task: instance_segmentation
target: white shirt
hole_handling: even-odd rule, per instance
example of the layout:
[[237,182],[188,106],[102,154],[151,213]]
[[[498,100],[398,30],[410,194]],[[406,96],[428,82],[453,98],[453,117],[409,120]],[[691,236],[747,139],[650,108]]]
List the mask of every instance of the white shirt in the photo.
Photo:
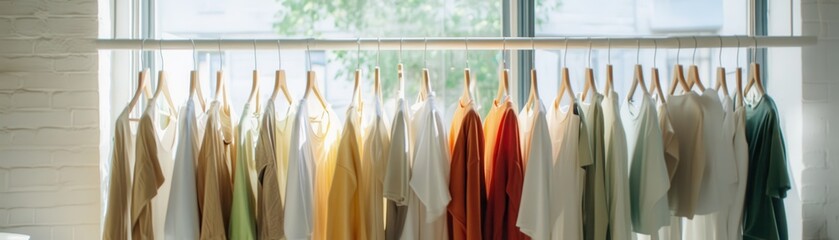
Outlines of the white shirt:
[[554,162],[551,137],[546,116],[546,110],[540,100],[535,100],[532,107],[528,109],[523,109],[519,115],[519,119],[523,149],[525,168],[525,172],[520,207],[518,218],[516,224],[523,233],[534,239],[551,239],[553,228],[552,224],[557,215],[552,215],[554,204],[551,198],[551,184],[558,184],[552,182],[552,170]]
[[197,239],[199,236],[199,229],[196,182],[196,173],[195,164],[197,160],[198,147],[199,142],[194,101],[190,98],[180,112],[177,149],[174,166],[173,174],[171,180],[171,194],[169,195],[164,230],[164,239]]
[[[707,157],[701,185],[699,198],[697,204],[696,214],[709,214],[721,209],[730,201],[731,197],[724,194],[723,190],[733,184],[737,183],[736,174],[736,166],[734,162],[733,149],[731,142],[730,137],[725,140],[723,133],[731,135],[734,129],[733,122],[728,126],[724,128],[723,123],[726,117],[722,104],[717,91],[710,87],[700,96],[699,101],[704,113],[703,126],[703,132]],[[732,104],[729,99],[728,103],[730,112]]]
[[734,119],[735,127],[733,140],[734,144],[734,153],[737,170],[737,182],[734,197],[730,208],[727,214],[728,218],[725,230],[726,234],[726,239],[739,239],[742,235],[741,228],[744,207],[744,203],[749,169],[748,164],[748,144],[746,140],[745,129],[746,129],[745,114],[746,114],[745,107],[738,107],[734,112]]
[[604,120],[605,166],[605,171],[608,212],[609,216],[609,227],[612,239],[628,239],[632,236],[631,231],[631,214],[629,194],[628,170],[628,158],[626,136],[620,116],[620,108],[618,103],[619,95],[613,91],[606,94],[602,104]]
[[550,196],[554,207],[550,208],[552,226],[551,239],[582,239],[582,207],[584,172],[578,158],[580,154],[579,148],[581,131],[581,116],[575,113],[583,112],[575,102],[572,106],[566,107],[566,110],[562,110],[563,107],[555,105],[550,108],[548,115],[549,129],[552,141],[553,159],[551,174]]
[[416,125],[417,131],[410,184],[413,197],[409,202],[407,215],[401,239],[443,239],[448,238],[446,216],[448,203],[452,200],[449,191],[450,155],[448,147],[447,136],[439,113],[436,108],[433,94],[431,94],[414,117],[420,125]]
[[313,179],[315,172],[315,167],[314,156],[312,151],[311,140],[312,132],[309,126],[306,100],[302,99],[298,105],[292,130],[288,160],[289,162],[288,177],[285,197],[286,195],[284,222],[284,228],[287,239],[311,239],[314,228],[314,217],[313,213],[314,193]]
[[640,105],[636,107],[632,102],[626,102],[621,111],[621,117],[626,130],[630,163],[629,183],[630,193],[631,217],[634,232],[650,235],[657,232],[659,228],[669,225],[670,215],[667,192],[670,187],[669,177],[665,162],[661,130],[659,126],[658,117],[651,98],[646,93],[642,98]]

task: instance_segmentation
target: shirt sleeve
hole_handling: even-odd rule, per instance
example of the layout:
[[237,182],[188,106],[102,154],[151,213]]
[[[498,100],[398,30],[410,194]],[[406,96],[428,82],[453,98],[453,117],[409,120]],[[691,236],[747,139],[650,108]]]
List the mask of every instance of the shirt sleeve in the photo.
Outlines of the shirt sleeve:
[[770,117],[771,118],[768,122],[769,132],[770,132],[767,145],[772,147],[766,148],[764,149],[767,151],[769,163],[769,169],[766,187],[767,187],[766,192],[767,196],[778,198],[785,198],[787,191],[791,189],[791,185],[788,172],[785,145],[783,135],[780,128],[780,124],[776,113],[772,113]]

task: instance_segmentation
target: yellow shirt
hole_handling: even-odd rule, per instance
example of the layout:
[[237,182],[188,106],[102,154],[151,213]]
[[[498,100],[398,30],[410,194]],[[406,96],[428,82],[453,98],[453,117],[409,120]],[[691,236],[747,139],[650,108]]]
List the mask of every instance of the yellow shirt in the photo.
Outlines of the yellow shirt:
[[380,240],[385,238],[384,226],[385,222],[385,207],[387,202],[383,195],[383,185],[388,161],[388,155],[390,148],[390,132],[385,119],[386,114],[382,112],[380,102],[376,102],[377,114],[375,115],[372,123],[368,128],[364,137],[364,142],[362,154],[362,164],[365,168],[364,172],[368,173],[363,176],[367,182],[365,186],[372,189],[367,190],[369,197],[363,207],[367,212],[367,216],[365,224],[368,229],[367,234],[367,239],[376,240]]
[[347,116],[338,148],[336,165],[329,194],[328,205],[329,212],[327,222],[326,239],[368,239],[367,233],[364,201],[369,197],[364,180],[369,173],[365,173],[362,165],[360,137],[361,133],[359,124],[360,116],[356,107],[352,106],[347,110]]
[[[314,156],[315,168],[315,173],[314,180],[315,192],[313,213],[314,217],[314,223],[313,240],[326,239],[327,227],[328,197],[336,165],[339,135],[341,131],[336,114],[331,110],[331,106],[327,105],[326,111],[319,106],[313,105],[309,105],[309,118],[312,134],[311,148]],[[315,100],[309,104],[317,104]]]

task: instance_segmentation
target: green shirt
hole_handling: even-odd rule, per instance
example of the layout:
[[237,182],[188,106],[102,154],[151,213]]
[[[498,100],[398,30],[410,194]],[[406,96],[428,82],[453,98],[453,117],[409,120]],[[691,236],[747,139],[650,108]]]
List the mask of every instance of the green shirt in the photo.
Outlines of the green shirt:
[[774,101],[765,94],[756,104],[748,104],[746,114],[746,134],[749,151],[749,166],[744,215],[744,239],[788,239],[787,226],[783,200],[791,186],[788,173],[785,146],[777,111]]
[[[605,165],[604,158],[605,154],[603,109],[601,105],[603,95],[597,93],[593,93],[589,104],[583,103],[581,97],[578,105],[582,112],[580,115],[583,122],[581,130],[581,134],[585,134],[589,137],[587,143],[589,144],[592,163],[587,166],[583,165],[585,170],[585,180],[583,198],[583,223],[584,239],[589,240],[601,240],[606,239],[608,228],[608,218],[609,214],[607,210],[604,169]],[[585,141],[581,141],[580,147],[584,145]]]

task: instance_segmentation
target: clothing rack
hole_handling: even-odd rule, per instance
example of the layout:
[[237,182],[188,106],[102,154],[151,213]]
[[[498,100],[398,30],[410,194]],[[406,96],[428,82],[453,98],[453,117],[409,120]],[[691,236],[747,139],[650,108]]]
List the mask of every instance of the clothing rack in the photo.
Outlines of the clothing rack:
[[518,50],[541,49],[555,50],[570,49],[605,49],[609,48],[620,49],[654,48],[667,49],[684,48],[755,47],[761,48],[778,47],[799,47],[817,44],[817,37],[812,36],[705,36],[651,37],[624,37],[612,38],[596,37],[592,38],[576,37],[537,37],[533,38],[523,37],[479,37],[409,38],[326,38],[322,39],[308,38],[258,39],[182,39],[174,40],[146,39],[97,39],[96,44],[99,50],[156,50],[162,48],[166,50],[193,50],[216,51],[220,49],[231,50],[275,50],[279,48],[283,50],[354,50],[358,49],[367,50],[487,50]]

